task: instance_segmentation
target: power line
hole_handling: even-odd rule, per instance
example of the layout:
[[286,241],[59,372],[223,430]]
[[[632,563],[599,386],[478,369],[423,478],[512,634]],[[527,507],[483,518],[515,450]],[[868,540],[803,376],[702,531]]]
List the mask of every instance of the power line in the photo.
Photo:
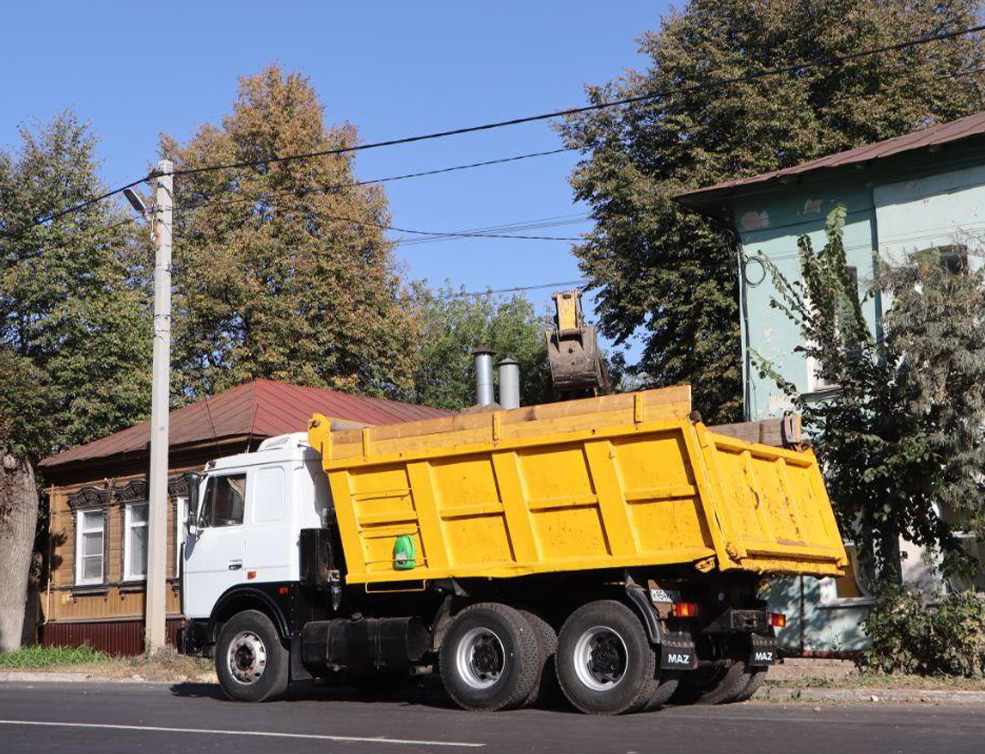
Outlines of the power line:
[[[46,246],[39,249],[34,249],[34,253],[18,257],[12,260],[4,260],[5,263],[11,265],[38,259],[45,253],[59,249],[67,248],[68,244],[63,243],[57,246]],[[135,223],[138,219],[134,217],[127,217],[108,226],[96,229],[97,239],[115,229],[128,224]]]
[[[985,24],[924,36],[889,45],[863,50],[856,53],[791,64],[741,76],[709,80],[689,85],[669,88],[643,95],[494,122],[370,143],[295,154],[175,170],[169,174],[176,176],[307,159],[324,156],[335,155],[437,139],[546,120],[653,100],[673,94],[680,94],[753,81],[774,76],[828,66],[833,66],[887,52],[896,51],[985,31]],[[33,222],[31,227],[43,224],[80,210],[142,183],[153,176],[149,175],[87,201]]]
[[500,289],[488,289],[484,291],[466,291],[455,293],[450,293],[437,298],[482,297],[488,295],[494,295],[552,288],[566,288],[572,286],[581,286],[589,282],[586,278],[572,281],[564,281],[549,283]]
[[797,63],[740,76],[713,80],[661,90],[652,93],[606,102],[442,131],[370,143],[295,154],[175,170],[173,174],[178,176],[211,171],[248,167],[349,153],[384,147],[401,145],[552,119],[652,100],[672,94],[688,93],[705,89],[739,83],[826,66],[833,66],[875,55],[975,33],[985,30],[985,24],[921,37],[893,44],[839,56],[832,56],[825,59]]
[[4,238],[11,239],[21,237],[30,229],[53,221],[70,214],[80,211],[96,204],[106,199],[145,182],[149,176],[145,177],[99,195],[83,202],[49,215],[41,219],[34,221],[22,231],[18,233],[6,232],[0,234],[0,238]]
[[564,237],[486,233],[476,232],[449,232],[427,231],[411,229],[344,216],[335,215],[309,207],[301,207],[284,204],[268,204],[267,207],[293,213],[314,215],[321,218],[384,230],[436,238],[487,238],[521,240],[552,241],[582,241],[582,237]]
[[[312,194],[320,194],[342,189],[397,181],[442,174],[476,168],[510,163],[528,159],[559,154],[573,150],[570,146],[553,150],[536,152],[436,169],[367,180],[336,184],[317,188],[294,191],[287,190],[273,193],[270,197],[285,196],[293,196],[300,197]],[[176,209],[191,210],[210,205],[219,206],[236,203],[265,201],[264,199],[243,197],[223,201],[210,201],[213,196],[227,193],[232,189],[224,188],[207,194],[204,201],[187,205],[178,205]]]
[[[490,233],[522,231],[580,224],[584,222],[590,216],[586,213],[578,213],[570,215],[564,215],[494,226],[467,229],[462,232],[477,233]],[[439,238],[419,238],[403,240],[399,244],[403,247],[431,243],[441,243],[454,239],[438,237]]]

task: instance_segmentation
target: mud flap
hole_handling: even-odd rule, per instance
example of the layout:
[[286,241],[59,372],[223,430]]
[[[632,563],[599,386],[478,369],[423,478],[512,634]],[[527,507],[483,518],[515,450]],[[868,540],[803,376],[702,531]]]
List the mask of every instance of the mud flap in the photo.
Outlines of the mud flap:
[[747,665],[753,667],[767,667],[773,664],[777,661],[777,642],[775,637],[772,633],[767,635],[753,633],[749,634],[750,640],[750,650]]
[[690,633],[684,632],[665,631],[662,636],[659,666],[661,670],[692,670],[697,668],[698,660],[693,639]]

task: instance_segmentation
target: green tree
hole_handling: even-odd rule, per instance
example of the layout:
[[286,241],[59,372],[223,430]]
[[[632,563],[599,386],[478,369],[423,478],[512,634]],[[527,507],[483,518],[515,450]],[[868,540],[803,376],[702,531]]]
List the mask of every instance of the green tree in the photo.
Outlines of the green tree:
[[981,338],[981,323],[985,314],[985,278],[982,271],[952,271],[931,251],[908,265],[881,270],[878,283],[885,299],[893,303],[883,318],[882,341],[875,340],[863,316],[859,292],[847,267],[842,238],[845,209],[840,206],[828,218],[826,247],[815,252],[807,235],[799,239],[802,281],[789,282],[772,263],[766,262],[777,291],[772,303],[800,327],[804,345],[796,349],[819,364],[821,376],[840,387],[835,398],[819,403],[803,403],[794,387],[761,361],[763,372],[773,374],[802,412],[807,430],[814,440],[842,531],[854,538],[861,554],[873,557],[879,580],[900,581],[899,537],[943,555],[944,571],[967,576],[972,564],[953,535],[952,522],[985,536],[985,483],[980,470],[985,467],[985,345]]
[[[383,233],[388,217],[386,197],[378,186],[356,186],[351,153],[178,175],[176,179],[175,300],[175,390],[182,399],[218,392],[248,379],[262,377],[392,397],[406,397],[412,388],[413,354],[413,321],[401,291],[390,242]],[[322,151],[356,144],[357,136],[353,125],[326,126],[323,108],[306,77],[271,66],[260,73],[240,79],[239,96],[220,126],[204,125],[185,146],[168,136],[162,137],[161,153],[174,161],[179,171],[217,163],[238,163],[284,155]]]
[[414,400],[423,404],[458,410],[475,404],[474,366],[471,350],[485,346],[496,352],[496,359],[513,358],[519,362],[521,382],[521,403],[525,405],[543,402],[547,393],[549,373],[544,332],[551,326],[548,319],[537,316],[531,302],[521,295],[497,299],[492,295],[470,296],[446,286],[435,292],[419,286],[417,293],[416,314],[419,336],[419,347],[414,378]]
[[21,147],[15,154],[0,149],[0,574],[0,652],[19,647],[31,555],[37,532],[43,530],[44,506],[40,509],[32,462],[54,451],[89,441],[141,420],[148,410],[151,331],[146,282],[147,240],[128,216],[104,201],[39,226],[34,222],[105,192],[96,176],[95,137],[68,111],[35,131],[21,128]]
[[149,240],[131,215],[105,201],[45,224],[31,227],[33,222],[105,192],[97,176],[96,139],[88,128],[67,111],[34,132],[21,128],[22,148],[15,154],[0,151],[0,347],[7,351],[7,367],[28,375],[45,400],[27,412],[25,403],[14,406],[12,443],[33,458],[100,437],[135,423],[148,414],[151,337],[148,289]]
[[648,68],[586,90],[591,103],[645,96],[649,99],[569,118],[559,126],[566,144],[587,153],[570,178],[576,198],[591,204],[595,228],[575,251],[597,294],[596,307],[603,333],[621,344],[641,329],[645,348],[636,368],[652,386],[691,382],[696,406],[711,423],[736,419],[740,410],[741,375],[736,253],[727,235],[676,204],[672,197],[694,188],[781,168],[981,110],[985,70],[981,35],[971,35],[828,66],[820,66],[723,86],[674,90],[705,81],[746,76],[808,60],[823,59],[978,24],[981,0],[693,0],[664,18],[658,32],[647,32],[639,39],[640,51],[650,59]]

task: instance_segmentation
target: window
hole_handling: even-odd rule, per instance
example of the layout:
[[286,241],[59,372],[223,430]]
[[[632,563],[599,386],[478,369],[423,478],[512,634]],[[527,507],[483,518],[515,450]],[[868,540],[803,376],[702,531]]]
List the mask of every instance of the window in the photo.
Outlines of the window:
[[246,492],[246,474],[233,474],[221,476],[213,476],[209,478],[205,495],[205,499],[200,520],[203,527],[218,527],[238,525],[243,523]]
[[968,247],[964,244],[954,244],[934,246],[910,254],[910,260],[915,264],[924,259],[930,260],[935,259],[942,268],[955,275],[965,274],[969,271],[968,254]]
[[977,564],[977,568],[970,578],[951,575],[946,580],[947,587],[953,592],[958,592],[969,589],[980,592],[985,590],[985,542],[979,540],[969,524],[969,518],[967,513],[953,509],[950,505],[944,504],[940,508],[939,513],[951,528],[953,534],[962,548]]
[[860,554],[854,543],[845,541],[845,548],[850,560],[844,577],[828,578],[821,581],[821,604],[830,607],[847,607],[872,604],[875,592],[875,567],[871,555]]
[[104,582],[104,558],[105,514],[103,510],[93,511],[79,511],[77,520],[76,563],[76,584],[98,584]]
[[127,505],[125,511],[124,540],[124,580],[139,580],[146,579],[148,531],[148,503],[137,503]]
[[175,545],[174,576],[178,578],[181,574],[181,547],[185,540],[186,532],[186,528],[185,524],[188,513],[188,499],[185,497],[175,497]]

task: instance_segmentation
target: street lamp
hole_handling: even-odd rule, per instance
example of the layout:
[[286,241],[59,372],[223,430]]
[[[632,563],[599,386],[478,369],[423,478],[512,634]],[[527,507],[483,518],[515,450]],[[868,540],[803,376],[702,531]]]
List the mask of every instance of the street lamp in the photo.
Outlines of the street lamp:
[[[142,216],[146,220],[150,221],[148,210],[141,196],[135,192],[132,188],[127,188],[122,192],[136,212]],[[151,228],[153,232],[153,225]]]

